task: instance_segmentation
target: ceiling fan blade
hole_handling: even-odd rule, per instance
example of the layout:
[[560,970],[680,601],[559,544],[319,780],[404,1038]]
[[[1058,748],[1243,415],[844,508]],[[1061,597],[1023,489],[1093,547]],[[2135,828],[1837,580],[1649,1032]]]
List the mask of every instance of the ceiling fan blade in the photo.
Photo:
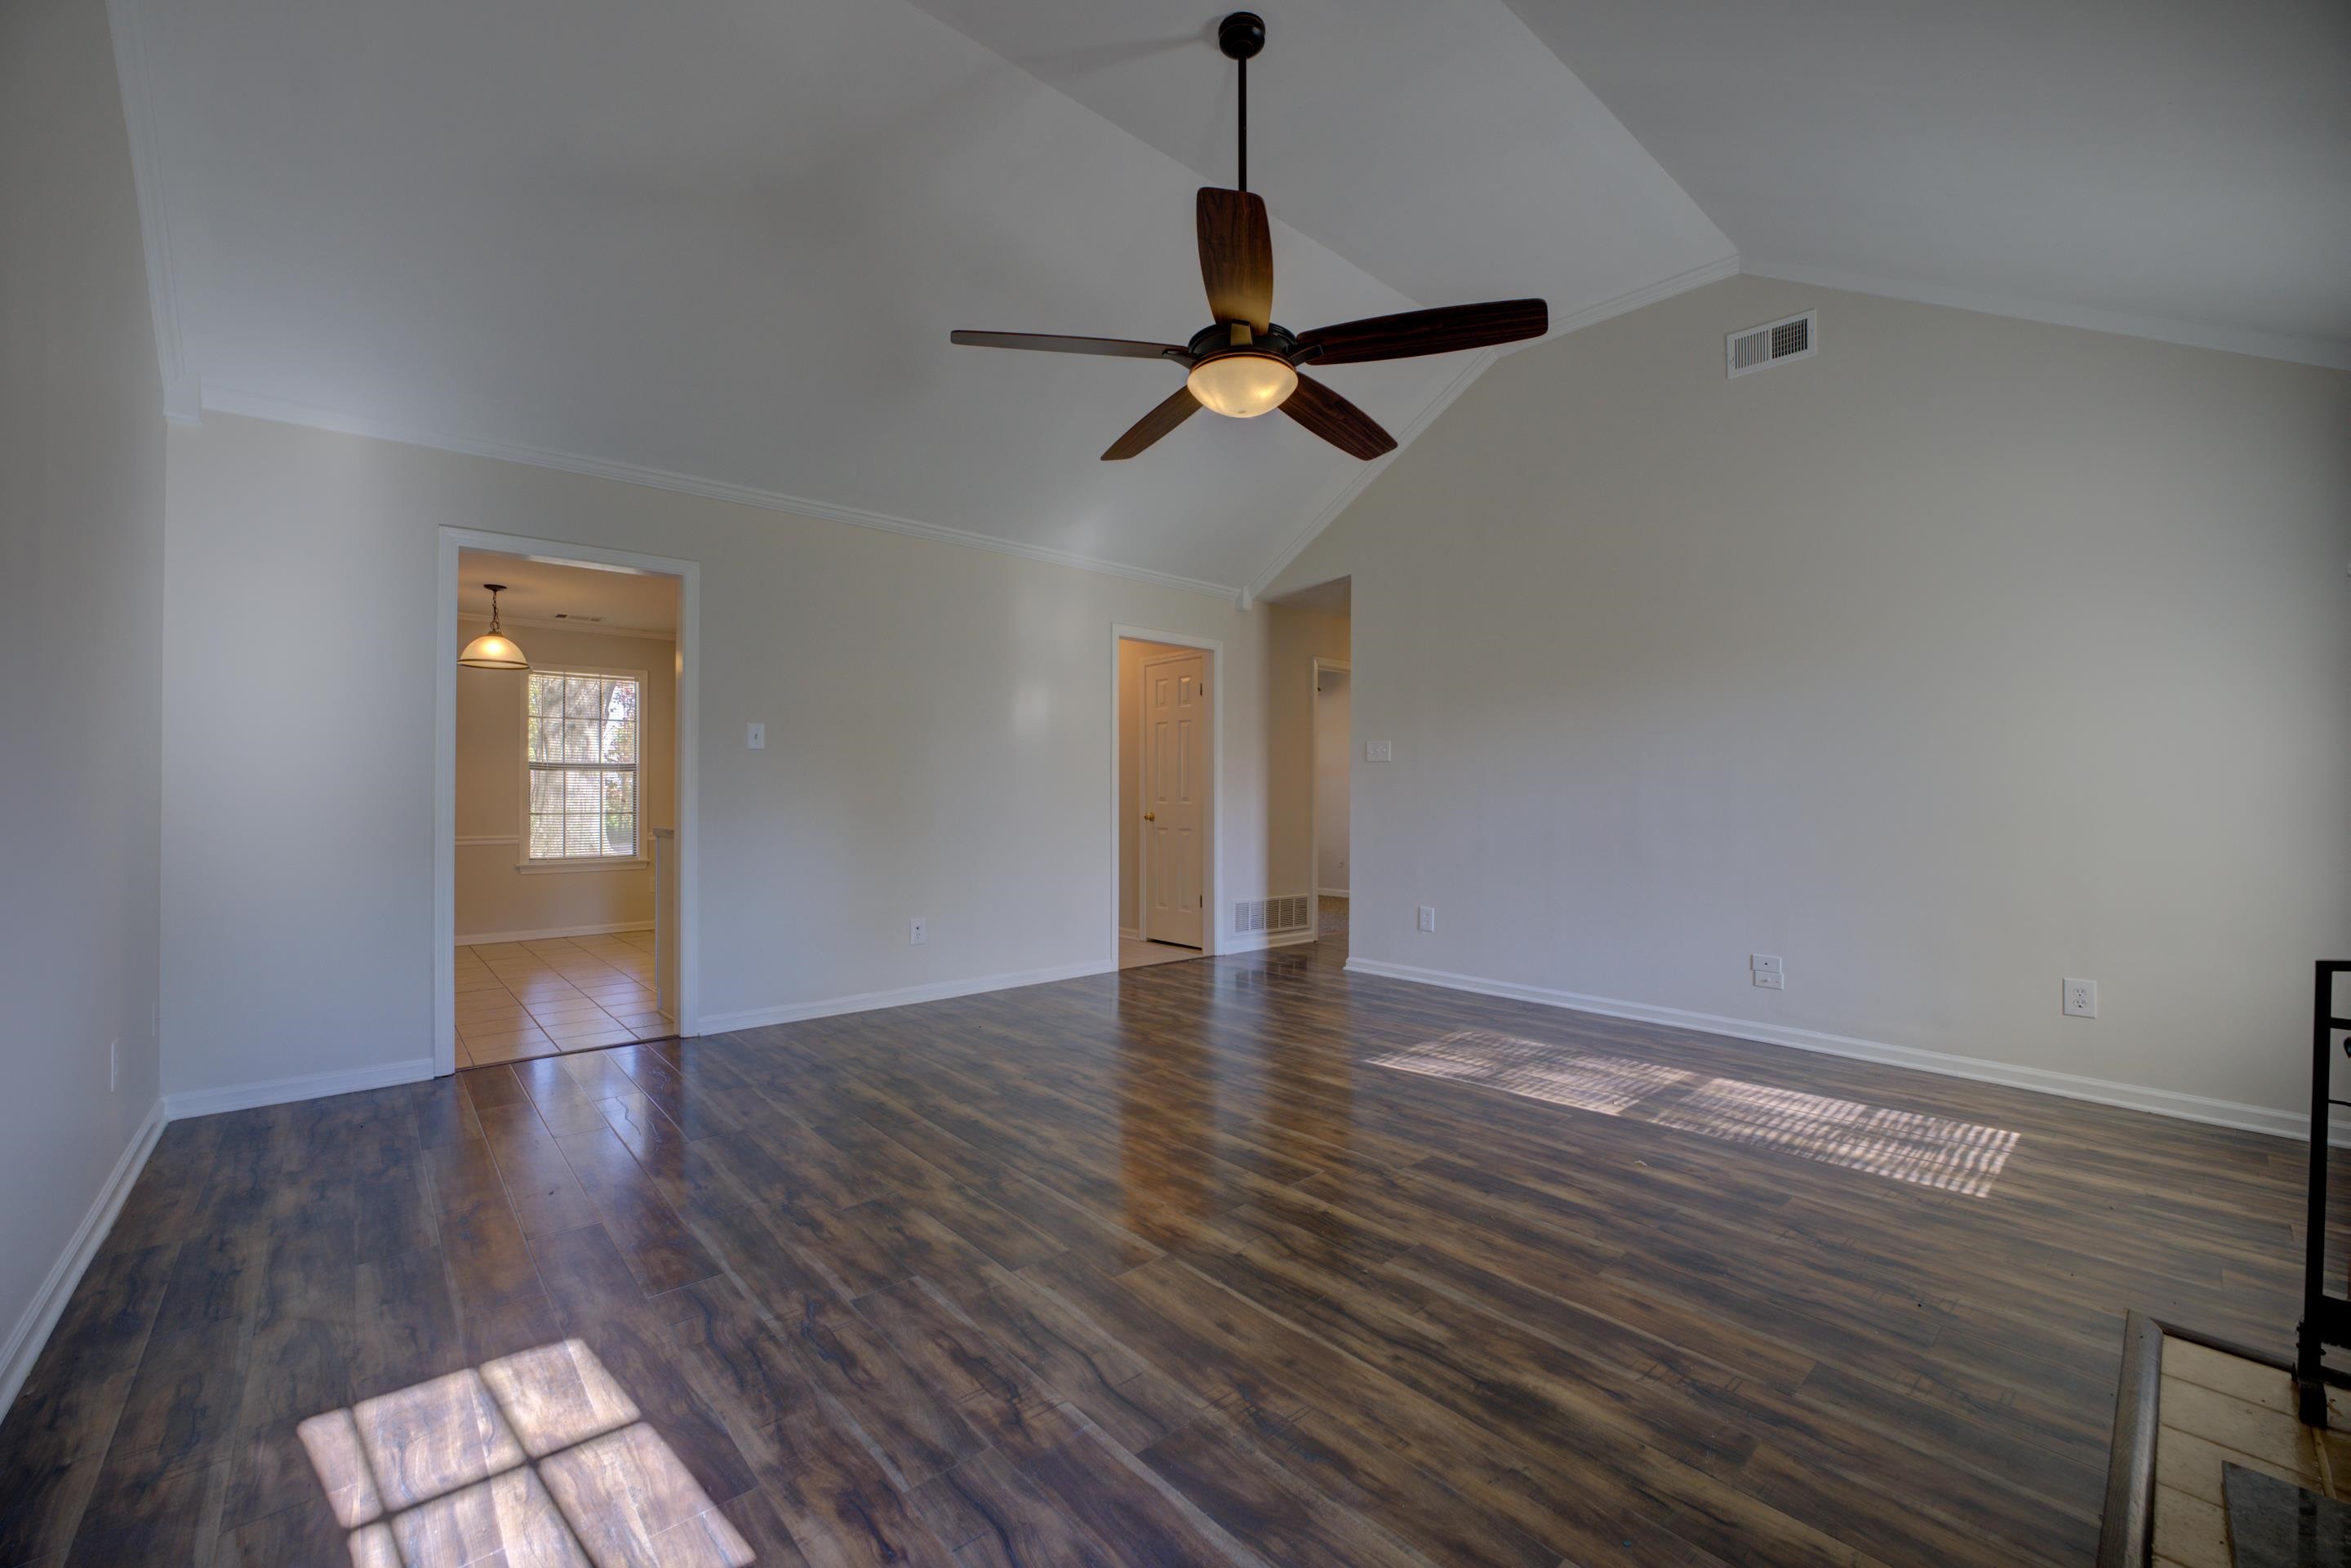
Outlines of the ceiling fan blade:
[[1541,298],[1529,298],[1430,308],[1336,324],[1299,335],[1300,349],[1322,350],[1310,362],[1324,365],[1397,359],[1475,349],[1541,336],[1549,329],[1547,303]]
[[1273,267],[1269,221],[1263,199],[1250,192],[1209,187],[1199,189],[1196,204],[1197,238],[1203,277],[1213,318],[1219,322],[1245,321],[1260,334],[1270,326],[1273,281]]
[[1395,449],[1397,443],[1384,429],[1347,399],[1301,374],[1297,389],[1280,406],[1282,412],[1309,430],[1351,455],[1368,461]]
[[1101,455],[1103,461],[1118,461],[1131,458],[1143,452],[1181,424],[1202,406],[1186,384],[1153,409]]
[[959,345],[1144,359],[1172,358],[1182,363],[1191,362],[1186,350],[1176,345],[1125,340],[1059,335],[962,330],[952,331],[951,341]]

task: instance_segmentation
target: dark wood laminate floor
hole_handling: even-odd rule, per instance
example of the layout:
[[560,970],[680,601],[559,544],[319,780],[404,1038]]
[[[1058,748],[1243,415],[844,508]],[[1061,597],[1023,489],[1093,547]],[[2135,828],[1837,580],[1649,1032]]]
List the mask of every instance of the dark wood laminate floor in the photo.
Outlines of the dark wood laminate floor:
[[[341,1563],[381,1561],[509,1562],[638,1561],[844,1563],[2082,1563],[2092,1552],[2122,1313],[2126,1307],[2277,1347],[2293,1320],[2297,1145],[2068,1101],[1341,974],[1329,943],[893,1010],[471,1071],[458,1080],[172,1124],[0,1433],[0,1563]],[[1943,1134],[1902,1122],[1881,1156],[1824,1127],[1838,1114],[1773,1088],[2015,1133],[2005,1164],[1980,1196],[1888,1175]],[[1510,1074],[1470,1083],[1381,1063],[1466,1029],[1525,1041]],[[542,1442],[549,1409],[511,1391],[555,1347],[586,1347],[567,1410],[622,1410]],[[324,1447],[306,1420],[356,1410],[359,1437]],[[1750,1141],[1795,1129],[1816,1159]]]

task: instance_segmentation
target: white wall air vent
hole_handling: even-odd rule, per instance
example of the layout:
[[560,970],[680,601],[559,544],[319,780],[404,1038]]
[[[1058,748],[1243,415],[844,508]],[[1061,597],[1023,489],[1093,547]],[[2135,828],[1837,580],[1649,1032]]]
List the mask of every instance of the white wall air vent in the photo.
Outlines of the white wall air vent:
[[1809,357],[1818,352],[1817,310],[1813,310],[1727,336],[1727,368],[1729,376],[1735,377],[1792,360]]
[[1301,929],[1307,926],[1311,906],[1309,898],[1301,895],[1264,900],[1236,902],[1234,931],[1238,934]]

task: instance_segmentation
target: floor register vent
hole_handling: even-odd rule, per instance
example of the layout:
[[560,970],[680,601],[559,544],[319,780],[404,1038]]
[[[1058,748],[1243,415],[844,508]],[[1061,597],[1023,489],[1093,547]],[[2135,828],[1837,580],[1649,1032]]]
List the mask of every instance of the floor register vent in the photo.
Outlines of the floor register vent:
[[1292,896],[1264,900],[1237,902],[1235,908],[1235,933],[1274,932],[1304,928],[1309,923],[1311,902],[1306,896]]
[[1796,359],[1810,357],[1818,351],[1817,313],[1815,309],[1727,336],[1727,369],[1732,378]]

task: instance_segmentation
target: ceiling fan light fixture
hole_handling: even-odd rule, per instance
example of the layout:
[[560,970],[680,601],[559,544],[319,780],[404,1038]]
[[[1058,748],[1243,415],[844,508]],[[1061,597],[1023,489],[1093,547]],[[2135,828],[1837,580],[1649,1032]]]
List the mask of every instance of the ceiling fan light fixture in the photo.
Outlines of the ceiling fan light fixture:
[[1254,418],[1278,409],[1297,390],[1300,377],[1288,361],[1268,352],[1235,351],[1201,361],[1193,367],[1187,379],[1190,391],[1203,407],[1231,418]]

